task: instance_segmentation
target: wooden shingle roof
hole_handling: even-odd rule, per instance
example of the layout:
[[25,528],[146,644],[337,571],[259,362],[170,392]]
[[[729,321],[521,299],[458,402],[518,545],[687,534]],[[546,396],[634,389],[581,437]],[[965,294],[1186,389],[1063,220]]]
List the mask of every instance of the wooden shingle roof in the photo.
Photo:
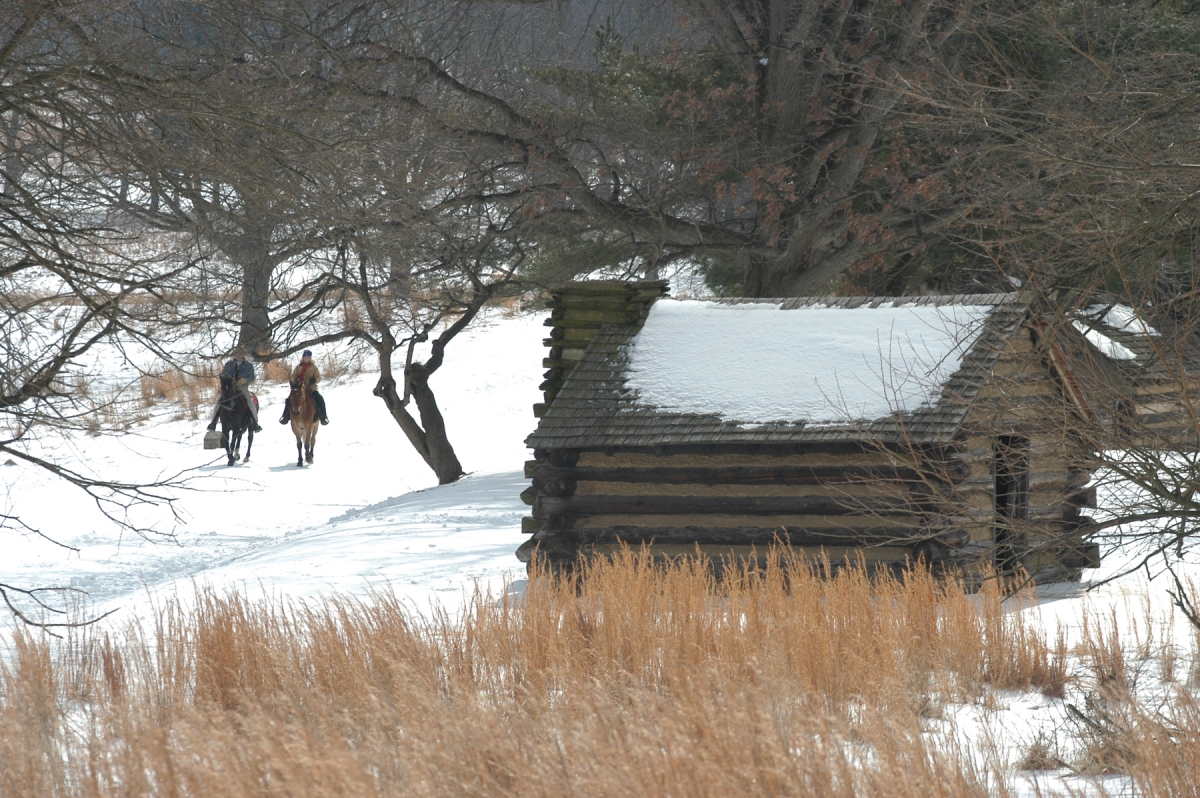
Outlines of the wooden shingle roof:
[[[1132,356],[1116,358],[1106,355],[1113,365],[1135,384],[1151,384],[1165,381],[1170,382],[1200,373],[1200,341],[1168,322],[1154,321],[1158,327],[1152,335],[1135,327],[1117,326],[1109,323],[1106,311],[1113,307],[1132,313],[1132,309],[1115,301],[1090,302],[1084,310],[1075,313],[1073,318],[1082,329],[1090,328],[1116,344]],[[1093,341],[1093,348],[1100,350]]]
[[630,345],[640,328],[640,323],[602,326],[547,411],[535,432],[527,438],[526,445],[536,449],[593,449],[725,444],[786,444],[853,441],[936,443],[947,442],[957,433],[1007,340],[1022,325],[1028,310],[1015,294],[981,294],[928,297],[820,297],[765,300],[732,299],[719,301],[724,304],[768,304],[789,312],[812,308],[864,308],[920,306],[990,306],[987,316],[956,371],[942,385],[936,403],[866,421],[842,423],[777,422],[747,425],[712,414],[677,412],[645,404],[629,381]]

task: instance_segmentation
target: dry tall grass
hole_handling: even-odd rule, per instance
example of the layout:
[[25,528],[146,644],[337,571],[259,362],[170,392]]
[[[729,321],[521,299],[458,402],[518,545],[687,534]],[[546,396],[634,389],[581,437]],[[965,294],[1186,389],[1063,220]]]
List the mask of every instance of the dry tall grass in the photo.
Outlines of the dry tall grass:
[[274,359],[266,361],[262,365],[262,377],[264,380],[281,383],[288,382],[292,371],[292,366],[287,360],[279,359]]
[[929,698],[970,699],[988,687],[1037,688],[1060,681],[1064,651],[1048,644],[988,588],[978,597],[921,572],[873,581],[859,568],[826,579],[817,568],[796,562],[715,582],[703,566],[688,562],[662,571],[632,553],[571,580],[532,579],[522,601],[475,594],[461,619],[416,616],[390,594],[285,606],[202,592],[193,610],[167,605],[152,632],[131,629],[119,644],[85,630],[58,644],[20,632],[0,673],[0,796],[123,796],[658,795],[981,796],[1005,790],[970,757],[932,745],[920,734]]
[[186,369],[170,368],[158,372],[142,375],[139,385],[143,407],[151,407],[164,401],[173,403],[178,406],[182,417],[193,419],[199,418],[200,408],[211,404],[215,395],[214,387],[219,367],[207,361],[190,366]]

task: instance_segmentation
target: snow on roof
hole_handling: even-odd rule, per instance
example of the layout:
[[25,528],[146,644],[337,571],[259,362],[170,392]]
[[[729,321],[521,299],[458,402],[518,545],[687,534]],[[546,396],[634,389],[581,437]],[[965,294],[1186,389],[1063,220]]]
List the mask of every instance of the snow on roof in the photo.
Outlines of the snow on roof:
[[680,413],[712,414],[749,426],[780,421],[832,424],[871,420],[936,404],[942,389],[978,336],[995,305],[916,305],[902,301],[850,308],[817,305],[790,309],[767,303],[732,304],[664,299],[656,302],[629,348],[628,387],[638,392],[638,403]]
[[1071,320],[1072,325],[1104,356],[1113,361],[1136,361],[1139,354],[1128,346],[1132,342],[1158,336],[1159,332],[1140,318],[1136,310],[1129,305],[1117,304],[1094,304],[1087,306],[1085,310],[1077,312]]
[[1158,331],[1144,322],[1132,307],[1123,304],[1103,305],[1090,305],[1086,312],[1090,318],[1103,323],[1115,329],[1146,336],[1159,336]]
[[1072,325],[1094,346],[1103,354],[1111,360],[1136,360],[1136,353],[1097,330],[1074,318]]

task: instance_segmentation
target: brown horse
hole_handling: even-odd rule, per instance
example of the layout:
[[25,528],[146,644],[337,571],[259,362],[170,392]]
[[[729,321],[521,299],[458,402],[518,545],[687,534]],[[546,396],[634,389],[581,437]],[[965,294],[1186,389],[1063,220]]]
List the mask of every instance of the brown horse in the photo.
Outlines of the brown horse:
[[296,439],[298,467],[313,463],[313,452],[319,425],[315,404],[306,386],[298,381],[293,381],[288,403],[291,411],[291,427]]

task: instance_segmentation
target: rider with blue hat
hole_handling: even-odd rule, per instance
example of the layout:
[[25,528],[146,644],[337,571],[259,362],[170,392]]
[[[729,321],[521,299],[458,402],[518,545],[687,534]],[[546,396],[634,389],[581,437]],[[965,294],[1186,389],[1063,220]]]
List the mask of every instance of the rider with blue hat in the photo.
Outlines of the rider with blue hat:
[[[293,385],[305,382],[308,392],[314,401],[317,415],[322,425],[329,423],[326,411],[325,401],[322,395],[316,391],[316,387],[320,380],[321,376],[316,364],[312,362],[312,350],[304,350],[299,364],[293,369],[290,380]],[[286,425],[291,421],[290,396],[284,403],[283,413],[279,423]]]

